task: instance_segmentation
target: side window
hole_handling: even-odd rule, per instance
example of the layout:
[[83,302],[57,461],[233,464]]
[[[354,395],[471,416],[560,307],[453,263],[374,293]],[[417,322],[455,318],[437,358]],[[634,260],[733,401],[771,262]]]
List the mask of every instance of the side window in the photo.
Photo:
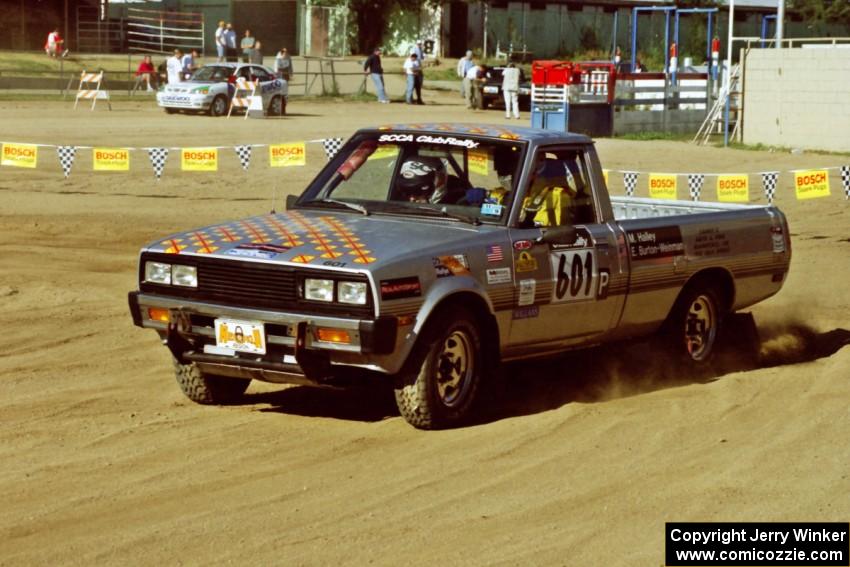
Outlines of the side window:
[[254,66],[250,69],[254,76],[262,82],[267,82],[275,79],[267,73],[263,68]]
[[247,80],[251,80],[252,79],[250,69],[250,67],[246,66],[244,66],[239,69],[237,73],[237,76],[243,78]]
[[523,205],[523,215],[520,220],[524,226],[556,226],[596,223],[596,214],[589,177],[587,157],[582,150],[574,149],[540,151],[535,158],[534,167]]

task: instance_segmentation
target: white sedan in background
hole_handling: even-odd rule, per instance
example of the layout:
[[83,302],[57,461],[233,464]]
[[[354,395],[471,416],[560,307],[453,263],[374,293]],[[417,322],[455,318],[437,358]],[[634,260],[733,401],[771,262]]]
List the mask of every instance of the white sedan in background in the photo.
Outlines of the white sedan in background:
[[248,81],[258,80],[257,93],[262,96],[263,106],[269,116],[280,116],[285,114],[288,95],[288,85],[286,80],[276,77],[272,70],[264,66],[254,64],[232,63],[216,63],[202,66],[188,80],[174,84],[168,84],[157,93],[157,104],[170,114],[180,110],[206,112],[213,116],[221,116],[227,114],[230,103],[236,91],[236,79],[241,77]]

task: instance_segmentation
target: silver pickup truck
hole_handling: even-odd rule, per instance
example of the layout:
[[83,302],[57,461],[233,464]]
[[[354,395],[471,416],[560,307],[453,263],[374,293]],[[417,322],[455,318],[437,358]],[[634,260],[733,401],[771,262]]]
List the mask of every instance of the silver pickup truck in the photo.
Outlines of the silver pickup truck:
[[139,264],[139,290],[128,294],[134,324],[156,331],[173,356],[178,384],[188,398],[203,404],[234,403],[252,380],[324,386],[383,378],[393,387],[400,414],[414,426],[427,429],[454,426],[467,418],[501,362],[556,354],[566,350],[658,333],[668,345],[659,355],[673,357],[698,370],[711,363],[725,316],[776,294],[787,276],[791,251],[786,217],[775,207],[609,197],[593,143],[585,136],[524,128],[453,124],[390,125],[356,132],[299,197],[292,196],[284,211],[187,231],[156,240],[142,249]]

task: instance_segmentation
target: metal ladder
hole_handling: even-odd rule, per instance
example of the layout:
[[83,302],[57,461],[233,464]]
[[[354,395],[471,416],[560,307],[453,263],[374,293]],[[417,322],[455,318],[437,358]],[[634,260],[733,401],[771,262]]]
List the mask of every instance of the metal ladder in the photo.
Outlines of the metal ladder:
[[733,138],[738,134],[741,120],[740,119],[742,109],[741,98],[742,94],[739,90],[740,78],[740,65],[736,64],[732,68],[728,88],[722,87],[714,103],[691,143],[702,145],[708,144],[712,135],[723,134],[725,106],[728,98],[730,103],[729,114],[729,122],[732,127],[729,138]]

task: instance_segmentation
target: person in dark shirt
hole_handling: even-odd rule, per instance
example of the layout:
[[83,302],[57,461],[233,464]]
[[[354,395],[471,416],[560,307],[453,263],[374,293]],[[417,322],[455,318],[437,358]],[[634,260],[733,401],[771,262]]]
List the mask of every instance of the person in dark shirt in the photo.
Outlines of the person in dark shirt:
[[364,74],[371,75],[372,80],[376,87],[378,101],[382,103],[389,103],[385,90],[383,78],[383,71],[381,61],[381,50],[378,46],[369,57],[364,61]]

